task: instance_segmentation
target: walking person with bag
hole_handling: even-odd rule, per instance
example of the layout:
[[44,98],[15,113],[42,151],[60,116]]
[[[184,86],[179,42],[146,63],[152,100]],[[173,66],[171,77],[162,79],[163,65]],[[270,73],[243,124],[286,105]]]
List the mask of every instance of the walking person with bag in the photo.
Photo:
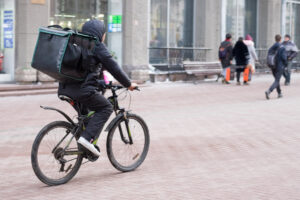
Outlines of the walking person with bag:
[[282,44],[284,47],[286,51],[287,55],[287,68],[286,66],[283,72],[283,75],[285,79],[285,84],[286,86],[290,85],[291,73],[292,64],[292,60],[297,56],[298,50],[297,46],[291,41],[291,39],[290,35],[286,34],[284,38],[284,42]]
[[222,83],[230,84],[230,69],[232,62],[232,50],[233,46],[231,40],[232,35],[228,33],[227,35],[226,33],[226,39],[220,44],[219,51],[219,61],[221,62],[223,70],[222,73],[223,78]]
[[258,61],[258,57],[256,53],[255,46],[253,40],[253,39],[249,34],[247,35],[246,36],[244,42],[246,45],[248,49],[249,53],[249,62],[247,68],[248,66],[249,74],[248,81],[251,81],[252,77],[252,75],[255,71],[255,62]]
[[[240,74],[245,71],[245,69],[248,64],[249,56],[249,52],[247,46],[244,44],[243,39],[244,38],[240,37],[235,45],[233,49],[233,57],[235,58],[236,62],[236,70],[237,76],[236,74],[237,81],[237,85],[241,85],[240,80]],[[244,76],[244,83],[245,85],[248,84],[248,80],[245,79],[246,76]]]
[[280,35],[276,35],[275,38],[275,43],[268,51],[267,63],[270,68],[271,68],[272,72],[273,75],[275,79],[273,83],[270,88],[266,91],[265,92],[266,99],[270,99],[270,95],[275,88],[276,88],[278,94],[278,98],[282,98],[282,92],[280,86],[280,80],[283,73],[284,68],[287,66],[287,56],[285,48],[280,44],[281,40],[281,36]]

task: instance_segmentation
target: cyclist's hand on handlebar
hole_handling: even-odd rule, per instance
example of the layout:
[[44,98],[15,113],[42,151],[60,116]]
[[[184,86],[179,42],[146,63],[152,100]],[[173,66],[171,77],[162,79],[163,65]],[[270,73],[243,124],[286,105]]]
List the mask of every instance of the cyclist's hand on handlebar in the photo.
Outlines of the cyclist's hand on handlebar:
[[97,80],[98,84],[98,87],[102,89],[106,89],[106,84],[104,80]]
[[133,90],[138,88],[138,85],[135,83],[131,83],[131,86],[127,88],[131,91],[133,91]]

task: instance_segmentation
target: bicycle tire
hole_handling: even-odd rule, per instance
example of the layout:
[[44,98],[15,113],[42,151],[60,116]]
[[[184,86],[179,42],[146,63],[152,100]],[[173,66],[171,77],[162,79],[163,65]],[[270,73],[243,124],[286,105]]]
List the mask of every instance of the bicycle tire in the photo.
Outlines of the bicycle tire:
[[34,172],[40,181],[50,186],[58,185],[66,183],[73,178],[78,171],[81,165],[83,157],[80,153],[79,155],[78,153],[76,161],[74,165],[70,171],[65,177],[57,179],[50,178],[45,175],[41,169],[39,164],[38,155],[39,148],[42,141],[46,134],[47,134],[52,130],[56,128],[64,128],[67,130],[72,130],[73,126],[69,123],[64,121],[55,121],[45,126],[38,134],[32,146],[31,159],[32,167]]
[[107,148],[107,154],[110,161],[113,166],[118,170],[122,172],[127,172],[132,171],[139,167],[144,161],[147,155],[149,149],[150,141],[149,131],[147,126],[144,120],[139,116],[134,114],[128,113],[126,116],[129,121],[132,120],[136,120],[141,126],[142,127],[145,139],[144,148],[143,146],[143,151],[140,157],[136,162],[129,166],[125,166],[119,163],[115,156],[113,152],[112,141],[115,134],[115,132],[117,128],[121,123],[125,121],[125,120],[126,119],[122,118],[115,123],[115,124],[108,133],[106,146]]

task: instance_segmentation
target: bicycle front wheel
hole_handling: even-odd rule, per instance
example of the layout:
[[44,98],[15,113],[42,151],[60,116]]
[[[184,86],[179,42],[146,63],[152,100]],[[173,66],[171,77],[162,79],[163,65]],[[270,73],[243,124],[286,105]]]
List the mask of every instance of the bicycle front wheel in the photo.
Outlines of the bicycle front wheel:
[[51,186],[56,185],[63,184],[69,181],[78,171],[80,167],[83,158],[81,152],[79,152],[76,140],[72,133],[73,126],[69,123],[62,121],[56,121],[47,125],[40,131],[35,140],[32,147],[31,158],[32,167],[37,177],[44,183]]
[[112,128],[108,133],[107,144],[107,151],[108,157],[112,165],[117,169],[122,172],[126,172],[134,170],[142,164],[146,157],[148,152],[149,147],[150,139],[148,128],[146,124],[142,118],[134,114],[127,114],[127,123],[125,118],[120,119]]

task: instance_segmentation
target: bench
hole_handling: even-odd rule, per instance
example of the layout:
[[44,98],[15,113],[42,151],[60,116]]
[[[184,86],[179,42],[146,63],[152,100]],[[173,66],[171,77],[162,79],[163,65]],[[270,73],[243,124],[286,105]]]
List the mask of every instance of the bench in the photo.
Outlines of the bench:
[[184,61],[183,63],[183,67],[186,72],[188,75],[198,77],[205,78],[209,76],[216,75],[220,75],[222,71],[222,67],[219,61],[211,62],[202,62],[188,61]]

